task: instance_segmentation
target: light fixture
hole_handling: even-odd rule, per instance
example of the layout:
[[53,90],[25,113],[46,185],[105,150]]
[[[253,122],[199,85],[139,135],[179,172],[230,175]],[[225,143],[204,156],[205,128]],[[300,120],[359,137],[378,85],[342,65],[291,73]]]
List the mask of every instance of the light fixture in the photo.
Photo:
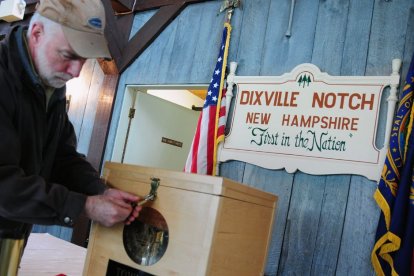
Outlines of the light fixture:
[[12,22],[22,20],[24,16],[25,6],[26,8],[26,2],[23,0],[5,0],[1,2],[0,3],[0,19],[4,20],[8,22]]

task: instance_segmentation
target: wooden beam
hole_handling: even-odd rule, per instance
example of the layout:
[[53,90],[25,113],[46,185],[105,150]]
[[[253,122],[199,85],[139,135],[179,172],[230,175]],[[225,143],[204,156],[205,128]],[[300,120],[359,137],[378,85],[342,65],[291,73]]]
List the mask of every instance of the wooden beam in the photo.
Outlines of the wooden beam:
[[[135,6],[134,11],[137,12],[149,10],[159,8],[164,6],[173,5],[177,5],[182,3],[185,2],[185,4],[190,4],[194,2],[199,2],[208,1],[210,0],[201,0],[203,1],[197,0],[137,0]],[[127,8],[128,6],[130,10],[132,10],[134,1],[132,0],[119,0],[117,1]]]
[[[144,25],[126,45],[122,52],[122,58],[114,57],[119,71],[121,73],[146,49],[158,36],[179,13],[189,4],[211,1],[212,0],[137,0],[135,11],[148,10],[146,9],[160,8]],[[129,0],[120,0],[126,6],[130,4]]]
[[123,52],[122,59],[117,63],[120,72],[122,72],[143,52],[180,12],[185,6],[184,1],[181,4],[165,6],[161,7],[154,16],[149,19],[144,25],[134,36],[127,45]]
[[125,47],[128,42],[130,35],[134,19],[134,15],[132,12],[131,14],[119,16],[115,17],[117,18],[116,20],[118,28],[118,30],[122,30],[123,31],[119,31],[121,38],[124,42],[122,52],[124,51]]
[[130,11],[130,9],[126,6],[125,6],[121,3],[118,1],[112,1],[114,0],[111,1],[112,9],[117,13],[121,13]]
[[[172,5],[176,5],[185,2],[184,0],[137,0],[135,6],[134,11],[137,12],[149,10],[159,8],[165,6]],[[119,2],[126,6],[131,10],[132,10],[134,1],[126,0],[119,0]]]
[[106,21],[105,36],[107,40],[109,49],[113,59],[117,60],[121,58],[123,49],[127,41],[126,41],[121,37],[119,28],[118,28],[112,7],[111,0],[102,0],[105,9],[106,17]]

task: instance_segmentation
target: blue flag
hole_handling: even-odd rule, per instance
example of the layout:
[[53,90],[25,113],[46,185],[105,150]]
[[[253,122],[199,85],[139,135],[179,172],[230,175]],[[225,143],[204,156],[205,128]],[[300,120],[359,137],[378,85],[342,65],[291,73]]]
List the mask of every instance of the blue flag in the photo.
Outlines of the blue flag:
[[372,263],[377,275],[410,275],[411,269],[411,262],[413,254],[414,232],[414,175],[413,171],[414,159],[414,135],[412,132],[414,115],[412,106],[413,98],[414,58],[412,59],[405,83],[403,92],[392,127],[390,143],[382,173],[374,198],[381,209],[381,214],[376,235],[376,242],[372,251],[371,257]]

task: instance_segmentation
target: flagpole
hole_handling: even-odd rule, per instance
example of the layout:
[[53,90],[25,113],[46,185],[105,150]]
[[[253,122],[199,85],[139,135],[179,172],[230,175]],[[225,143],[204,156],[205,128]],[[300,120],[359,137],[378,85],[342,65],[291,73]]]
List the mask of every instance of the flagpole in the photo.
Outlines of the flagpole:
[[[226,1],[224,2],[222,8],[221,6],[221,11],[222,11],[227,8],[226,15],[225,25],[227,24],[231,26],[231,20],[234,10],[235,7],[239,7],[240,5],[240,0],[236,0],[234,1]],[[222,142],[218,141],[217,149],[215,159],[216,157],[216,163],[214,169],[213,175],[219,175],[219,167],[220,161],[219,163],[221,153],[223,148],[224,139],[224,137]],[[228,114],[232,97],[233,97],[232,88],[233,90],[233,83],[226,92],[225,115],[225,125],[226,127]],[[230,65],[230,72],[226,79],[227,84],[229,83],[228,81],[228,77],[231,76],[232,80],[233,79],[237,67],[237,63],[235,62],[231,62]]]
[[226,14],[219,53],[214,71],[211,79],[203,108],[200,114],[190,151],[185,164],[184,171],[198,174],[217,175],[219,170],[218,159],[221,149],[221,142],[224,141],[226,120],[226,105],[228,105],[226,99],[226,72],[231,33],[231,29],[230,21],[235,7],[240,6],[240,0],[224,0],[220,12],[226,10]]
[[[387,110],[387,118],[385,130],[385,134],[384,139],[383,148],[380,152],[380,160],[378,168],[378,174],[380,179],[383,168],[383,165],[385,161],[388,148],[393,120],[396,104],[398,100],[397,90],[399,84],[395,83],[390,85],[390,93],[386,101],[387,101],[388,105]],[[402,63],[401,59],[392,59],[392,72],[391,76],[394,76],[399,79],[400,77],[399,73]]]
[[227,122],[228,115],[228,111],[230,111],[230,107],[233,96],[233,90],[235,73],[237,68],[237,62],[233,62],[235,61],[231,62],[230,63],[229,69],[230,67],[229,73],[227,77],[227,83],[226,102],[226,120]]
[[[234,62],[230,62],[230,69],[229,73],[227,77],[227,81],[226,102],[226,111],[225,120],[227,126],[227,124],[228,114],[230,110],[231,101],[233,97],[233,90],[235,73],[237,68],[237,62],[232,61]],[[224,141],[224,139],[218,146],[217,154],[216,175],[219,175],[219,171],[220,157],[222,152]]]

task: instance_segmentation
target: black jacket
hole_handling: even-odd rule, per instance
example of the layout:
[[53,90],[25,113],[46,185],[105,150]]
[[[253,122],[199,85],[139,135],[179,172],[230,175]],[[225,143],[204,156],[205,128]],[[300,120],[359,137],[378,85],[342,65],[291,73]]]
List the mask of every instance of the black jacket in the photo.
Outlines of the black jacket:
[[54,224],[68,226],[72,225],[83,209],[87,195],[102,193],[105,187],[96,171],[81,155],[76,152],[76,139],[74,129],[67,116],[66,109],[65,88],[55,90],[46,109],[46,98],[43,86],[34,69],[28,53],[25,36],[26,32],[23,27],[15,27],[0,46],[0,238],[22,238],[28,234],[32,224],[41,224],[50,225]]

